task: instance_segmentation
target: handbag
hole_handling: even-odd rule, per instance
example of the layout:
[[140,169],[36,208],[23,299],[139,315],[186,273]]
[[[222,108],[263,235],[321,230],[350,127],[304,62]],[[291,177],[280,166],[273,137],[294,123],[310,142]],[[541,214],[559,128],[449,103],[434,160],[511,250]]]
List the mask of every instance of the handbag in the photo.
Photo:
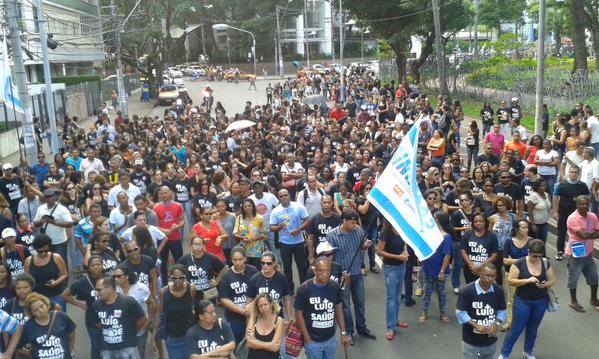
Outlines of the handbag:
[[287,335],[285,339],[286,349],[287,354],[293,357],[299,357],[300,354],[304,345],[304,339],[302,334],[299,328],[295,322],[291,326]]
[[202,291],[203,295],[203,299],[210,300],[208,301],[213,301],[217,299],[218,297],[218,290],[216,287],[212,287],[208,289]]
[[[550,288],[546,288],[547,295],[548,299],[548,303],[547,310],[549,312],[554,313],[559,311],[559,303],[558,298],[555,292]],[[548,268],[548,267],[546,259],[543,259],[543,264],[545,268],[546,273]]]
[[248,347],[246,338],[244,336],[244,339],[238,344],[237,345],[234,354],[237,359],[247,359],[247,358],[249,354],[249,349]]

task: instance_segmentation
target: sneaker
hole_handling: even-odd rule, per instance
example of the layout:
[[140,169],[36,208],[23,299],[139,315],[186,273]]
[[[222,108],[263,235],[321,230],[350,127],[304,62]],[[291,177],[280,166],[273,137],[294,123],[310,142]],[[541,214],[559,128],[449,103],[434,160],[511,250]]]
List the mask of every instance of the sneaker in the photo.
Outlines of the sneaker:
[[497,359],[505,359],[505,357],[501,354],[500,354]]
[[459,288],[453,288],[453,292],[455,295],[459,294]]
[[417,288],[415,291],[415,295],[418,297],[422,297],[423,295],[423,290],[421,288]]
[[563,258],[563,252],[557,252],[556,256],[555,257],[556,260],[561,261]]
[[537,358],[533,355],[526,352],[522,352],[524,353],[522,354],[524,359],[535,359]]

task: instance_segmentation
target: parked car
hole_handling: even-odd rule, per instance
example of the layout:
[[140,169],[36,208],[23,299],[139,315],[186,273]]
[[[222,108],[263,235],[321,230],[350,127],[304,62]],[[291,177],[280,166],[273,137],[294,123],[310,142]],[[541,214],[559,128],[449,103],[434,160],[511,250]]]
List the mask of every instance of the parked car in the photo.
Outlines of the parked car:
[[165,84],[160,88],[159,93],[158,99],[159,105],[163,105],[162,106],[170,104],[175,101],[176,101],[179,96],[179,91],[176,85],[174,84]]
[[185,71],[186,75],[191,76],[189,77],[196,76],[204,76],[206,75],[206,71],[205,69],[198,65],[194,65],[187,67]]
[[182,71],[177,68],[173,67],[170,67],[168,71],[168,75],[173,78],[178,78],[183,77],[183,75]]

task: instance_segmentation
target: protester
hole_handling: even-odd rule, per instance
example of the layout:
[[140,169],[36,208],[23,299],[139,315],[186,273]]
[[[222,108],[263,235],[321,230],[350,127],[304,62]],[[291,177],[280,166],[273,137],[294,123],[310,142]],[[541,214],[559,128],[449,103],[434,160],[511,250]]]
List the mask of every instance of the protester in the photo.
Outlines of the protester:
[[[528,245],[528,254],[518,260],[511,266],[508,276],[508,282],[510,286],[516,287],[514,295],[512,328],[505,338],[499,359],[509,358],[514,345],[523,331],[526,330],[525,336],[523,357],[527,359],[534,358],[534,346],[538,330],[548,305],[547,290],[555,285],[556,280],[552,265],[544,258],[545,246],[541,240],[532,240]],[[518,222],[522,224],[527,222]]]
[[479,278],[463,287],[460,291],[456,308],[456,316],[462,327],[462,355],[464,359],[495,359],[497,337],[500,326],[506,319],[507,314],[505,298],[502,289],[494,283],[497,273],[493,263],[487,262],[479,267]]
[[[473,217],[473,226],[471,230],[464,234],[461,244],[461,254],[464,264],[463,272],[466,283],[474,282],[480,275],[481,267],[486,263],[495,263],[498,255],[498,242],[496,236],[487,229],[487,220],[485,216],[479,213]],[[495,270],[495,280],[497,274]]]
[[247,341],[248,351],[247,359],[280,359],[279,352],[284,335],[284,325],[283,321],[278,314],[282,309],[274,299],[267,293],[260,293],[255,299],[252,307],[247,308],[252,311],[250,313],[247,334],[244,334]]
[[201,300],[196,309],[197,321],[192,327],[188,329],[185,338],[187,352],[190,358],[206,356],[211,357],[227,357],[235,350],[235,340],[229,324],[227,321],[217,317],[216,309],[213,303],[207,300]]

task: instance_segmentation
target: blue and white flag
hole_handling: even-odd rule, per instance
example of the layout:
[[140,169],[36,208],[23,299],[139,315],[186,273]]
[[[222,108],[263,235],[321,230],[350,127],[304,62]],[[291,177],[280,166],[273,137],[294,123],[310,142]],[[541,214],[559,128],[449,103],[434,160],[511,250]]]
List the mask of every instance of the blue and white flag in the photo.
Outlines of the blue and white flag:
[[25,113],[25,110],[18,96],[18,91],[12,80],[6,40],[6,36],[3,36],[2,46],[1,44],[2,56],[0,59],[0,101],[5,103],[4,104],[8,107],[20,113]]
[[443,242],[443,236],[436,224],[416,182],[416,173],[418,138],[418,130],[423,119],[419,119],[403,138],[396,152],[369,194],[368,199],[384,216],[402,237],[405,242],[412,248],[419,259],[423,260],[434,254],[437,248]]

